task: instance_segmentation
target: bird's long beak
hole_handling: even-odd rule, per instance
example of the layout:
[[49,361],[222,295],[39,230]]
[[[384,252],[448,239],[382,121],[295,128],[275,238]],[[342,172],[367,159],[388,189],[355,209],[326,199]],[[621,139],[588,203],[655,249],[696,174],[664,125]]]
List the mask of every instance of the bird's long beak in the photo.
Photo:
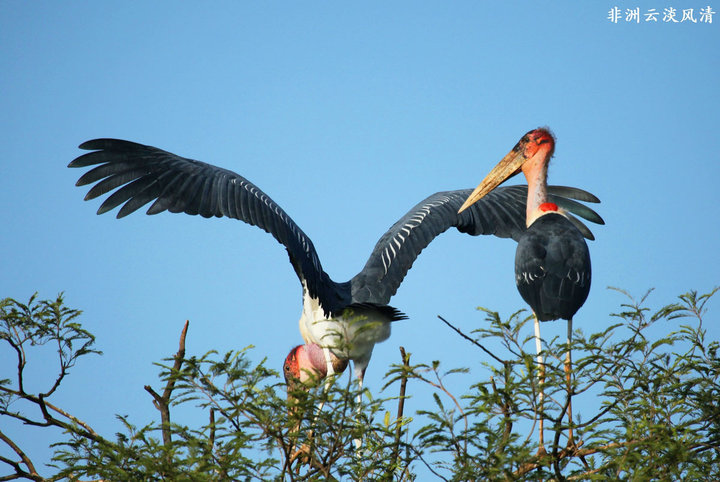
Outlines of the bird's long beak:
[[524,153],[524,149],[516,150],[521,143],[518,143],[513,150],[504,157],[490,172],[475,189],[466,200],[457,213],[460,213],[482,198],[505,181],[519,173],[522,165],[525,161]]
[[[537,129],[527,133],[514,147],[490,172],[481,182],[466,200],[457,213],[460,213],[482,198],[505,181],[521,172],[524,164],[529,160],[539,154],[543,156],[551,155],[554,148],[554,139],[548,130],[544,129]],[[543,149],[544,143],[548,145]]]

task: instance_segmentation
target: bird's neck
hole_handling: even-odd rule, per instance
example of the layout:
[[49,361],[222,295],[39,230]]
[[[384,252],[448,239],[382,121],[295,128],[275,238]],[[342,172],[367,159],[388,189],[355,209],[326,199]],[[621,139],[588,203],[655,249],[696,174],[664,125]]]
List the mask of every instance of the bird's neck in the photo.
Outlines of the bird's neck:
[[541,210],[540,206],[547,203],[547,163],[541,163],[528,169],[522,168],[528,183],[528,192],[526,212],[526,226],[529,227],[536,219],[548,210]]

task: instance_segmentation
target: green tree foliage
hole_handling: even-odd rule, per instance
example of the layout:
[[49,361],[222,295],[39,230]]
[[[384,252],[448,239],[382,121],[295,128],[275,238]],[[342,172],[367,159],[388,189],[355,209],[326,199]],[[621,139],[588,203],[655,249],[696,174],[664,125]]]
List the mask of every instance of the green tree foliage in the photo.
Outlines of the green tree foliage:
[[[486,309],[484,326],[457,343],[472,343],[487,370],[446,369],[437,361],[414,364],[403,350],[400,362],[389,369],[382,393],[393,395],[374,399],[367,391],[360,407],[355,403],[356,387],[344,377],[288,393],[279,372],[251,361],[249,348],[224,354],[213,352],[194,357],[185,354],[186,323],[177,353],[160,364],[160,390],[146,385],[149,399],[159,411],[158,420],[137,425],[127,417],[119,417],[125,430],[112,436],[102,434],[51,402],[71,366],[94,353],[94,337],[76,321],[81,312],[65,307],[62,297],[39,302],[34,295],[26,305],[10,299],[0,301],[0,339],[17,360],[15,367],[4,367],[0,384],[0,420],[11,418],[33,426],[63,428],[63,438],[55,445],[54,466],[37,468],[21,444],[0,430],[0,480],[414,480],[418,473],[433,474],[440,480],[593,480],[720,480],[720,364],[717,341],[708,340],[703,326],[707,303],[717,290],[707,294],[687,293],[655,312],[646,307],[647,295],[636,301],[628,295],[619,312],[590,325],[604,328],[591,334],[576,329],[571,346],[574,360],[573,376],[569,385],[562,367],[566,341],[545,340],[544,403],[538,404],[539,383],[532,337],[527,336],[530,319],[523,310],[505,319]],[[27,390],[25,366],[32,346],[57,350],[58,367],[47,367],[55,376],[41,393]],[[410,415],[404,413],[404,401],[423,384],[433,391],[433,404]],[[189,427],[173,421],[172,414],[181,406],[192,408],[204,423]],[[545,420],[545,447],[538,447],[537,428],[539,418]],[[572,428],[564,415],[571,401],[582,408],[574,413]],[[448,381],[465,383],[462,394],[447,389]],[[484,345],[500,342],[502,350],[488,351]]]

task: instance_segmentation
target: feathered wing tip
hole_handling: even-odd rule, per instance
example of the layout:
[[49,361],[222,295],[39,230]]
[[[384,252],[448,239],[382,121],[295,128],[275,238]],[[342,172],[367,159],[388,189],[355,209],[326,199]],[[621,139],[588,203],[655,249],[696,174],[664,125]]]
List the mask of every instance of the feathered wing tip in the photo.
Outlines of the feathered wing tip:
[[573,215],[574,214],[583,218],[588,221],[601,225],[605,224],[604,220],[599,214],[589,207],[572,199],[577,199],[586,202],[598,203],[601,201],[597,197],[590,193],[581,189],[563,186],[548,186],[548,200],[554,203],[566,212],[566,216],[578,230],[582,233],[583,237],[589,240],[595,240],[593,233],[582,221]]
[[384,306],[378,307],[380,311],[386,314],[390,319],[390,321],[398,321],[405,320],[409,318],[405,313],[394,307],[386,305],[382,305]]
[[552,186],[548,186],[548,188],[552,187],[552,193],[565,198],[569,198],[584,202],[597,203],[601,203],[600,199],[591,193],[587,191],[578,188],[565,186],[554,185]]
[[604,220],[596,211],[585,205],[571,199],[563,197],[554,193],[554,190],[548,187],[548,200],[554,203],[560,207],[591,222],[601,225],[605,224]]
[[591,241],[596,240],[593,234],[587,226],[581,221],[570,213],[566,213],[566,217],[580,232],[584,238]]
[[128,141],[106,138],[91,140],[81,144],[80,148],[93,151],[84,154],[69,163],[69,167],[77,168],[90,167],[77,182],[78,186],[94,184],[86,195],[86,201],[108,194],[98,209],[99,215],[121,206],[116,216],[121,219],[151,202],[147,215],[165,211],[210,217],[230,217],[258,227],[269,233],[286,248],[301,281],[305,279],[311,295],[319,299],[327,314],[344,304],[349,295],[324,272],[312,242],[283,209],[258,187],[235,172],[196,160],[182,157],[161,149]]
[[391,322],[409,319],[407,315],[395,307],[383,304],[364,302],[362,303],[352,303],[347,306],[340,312],[333,313],[333,316],[338,316],[342,315],[346,316],[350,314],[360,317],[364,316],[364,312],[371,312],[373,317],[377,317],[378,313],[389,321]]

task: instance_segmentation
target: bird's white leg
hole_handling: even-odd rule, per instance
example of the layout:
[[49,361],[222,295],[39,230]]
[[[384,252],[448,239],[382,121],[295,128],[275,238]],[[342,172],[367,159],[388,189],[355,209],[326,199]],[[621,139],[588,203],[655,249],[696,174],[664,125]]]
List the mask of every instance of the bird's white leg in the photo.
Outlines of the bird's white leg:
[[[364,375],[365,371],[367,365],[364,366],[358,369],[357,364],[355,366],[356,375],[358,379],[358,387],[359,391],[356,400],[356,418],[360,421],[363,384]],[[356,450],[359,450],[361,446],[361,441],[359,438],[353,440],[354,445]]]
[[543,411],[544,389],[543,390],[545,368],[543,363],[542,348],[540,333],[540,325],[539,320],[533,312],[534,318],[534,327],[537,357],[538,371],[538,382],[539,392],[538,396],[539,440],[539,452],[544,452],[544,420],[542,412]]
[[[326,368],[327,374],[325,378],[325,389],[326,393],[330,390],[331,378],[335,373],[332,361],[331,353],[329,348],[323,346],[323,353],[325,358],[326,364]],[[324,405],[324,401],[321,401],[316,408],[316,421],[319,413],[322,409]]]
[[572,317],[567,322],[567,348],[565,364],[565,370],[567,386],[568,406],[567,410],[569,427],[568,432],[568,445],[571,446],[574,444],[573,437],[573,432],[572,425],[573,421],[572,416],[572,399],[571,366],[572,362],[571,355],[572,327]]
[[[325,384],[324,388],[326,393],[329,391],[331,382],[330,377],[335,374],[330,351],[328,347],[323,347],[323,353],[325,358],[326,364],[327,375],[325,378]],[[316,407],[316,411],[315,415],[313,419],[313,425],[316,425],[319,415],[321,411],[324,406],[324,401],[321,400]],[[312,440],[314,436],[314,430],[309,430],[308,435],[308,439]]]
[[326,363],[327,371],[326,381],[325,384],[327,389],[330,383],[329,378],[335,374],[331,356],[330,349],[324,346],[323,351]]
[[363,379],[363,375],[358,376],[358,387],[359,391],[356,400],[356,402],[358,406],[358,410],[359,412],[359,407],[362,401],[362,395]]

